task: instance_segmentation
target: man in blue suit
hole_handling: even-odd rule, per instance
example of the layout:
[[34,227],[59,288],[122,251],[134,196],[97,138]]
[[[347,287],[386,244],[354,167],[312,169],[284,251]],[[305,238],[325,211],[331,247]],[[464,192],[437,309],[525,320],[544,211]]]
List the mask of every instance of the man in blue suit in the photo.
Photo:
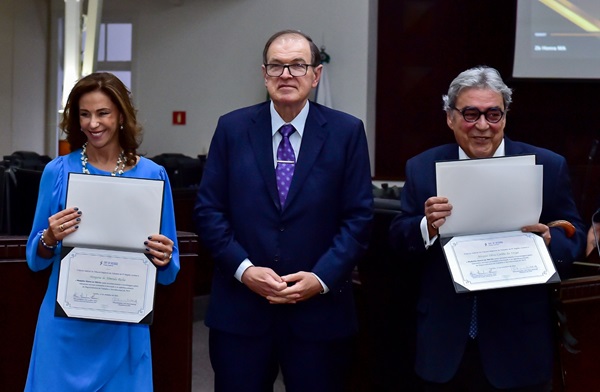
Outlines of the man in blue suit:
[[[322,69],[319,50],[308,36],[298,31],[286,30],[274,34],[264,46],[262,71],[271,101],[234,111],[220,118],[210,148],[199,191],[194,215],[200,237],[213,254],[215,269],[206,323],[210,330],[209,345],[211,364],[215,371],[215,391],[271,391],[280,368],[287,391],[343,391],[351,362],[352,338],[358,330],[353,299],[351,274],[360,255],[366,250],[372,217],[372,189],[367,145],[363,123],[359,119],[308,101],[309,94],[318,84]],[[280,168],[288,172],[280,175]]]
[[[452,213],[452,201],[436,193],[435,161],[529,154],[535,154],[537,163],[543,165],[543,205],[539,223],[521,229],[525,232],[536,232],[543,238],[549,249],[560,276],[565,277],[570,264],[582,254],[585,241],[585,229],[573,200],[567,166],[564,158],[548,150],[513,141],[505,137],[506,113],[511,102],[512,91],[504,83],[496,70],[488,67],[477,67],[463,72],[454,79],[444,100],[447,122],[455,137],[456,143],[440,146],[424,152],[408,161],[406,167],[406,182],[401,194],[401,213],[390,225],[390,238],[393,246],[402,253],[404,262],[419,263],[421,268],[418,306],[416,372],[424,381],[425,391],[549,391],[551,387],[554,348],[553,311],[548,286],[537,285],[482,291],[471,294],[456,294],[438,236],[438,230]],[[559,227],[549,227],[548,222],[569,221],[574,227],[565,222]]]

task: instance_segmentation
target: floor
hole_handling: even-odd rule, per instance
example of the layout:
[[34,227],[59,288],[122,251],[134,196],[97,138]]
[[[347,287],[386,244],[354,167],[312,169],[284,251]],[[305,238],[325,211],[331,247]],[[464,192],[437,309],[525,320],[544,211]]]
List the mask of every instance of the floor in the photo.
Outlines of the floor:
[[[208,329],[204,324],[204,314],[208,301],[208,296],[200,296],[195,298],[194,305],[193,345],[192,374],[192,392],[213,392],[213,372],[210,363],[208,353]],[[282,380],[278,378],[274,386],[274,392],[285,392]]]
[[203,320],[198,320],[194,322],[193,331],[193,349],[192,353],[193,357],[192,372],[192,392],[204,392],[213,391],[213,374],[208,357],[208,330],[205,326]]

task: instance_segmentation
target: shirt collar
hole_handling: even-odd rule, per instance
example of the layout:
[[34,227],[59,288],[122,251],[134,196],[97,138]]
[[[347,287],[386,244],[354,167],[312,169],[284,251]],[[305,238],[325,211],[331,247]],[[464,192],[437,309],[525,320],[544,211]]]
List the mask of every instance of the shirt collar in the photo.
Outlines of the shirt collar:
[[[505,156],[505,145],[504,140],[503,138],[500,144],[493,155],[493,157],[501,157]],[[466,159],[470,159],[470,157],[465,153],[463,149],[459,146],[458,148],[459,150],[458,151],[459,159],[462,160]]]
[[[289,123],[293,125],[297,133],[302,137],[305,125],[309,111],[309,101],[307,101],[305,105],[298,115]],[[272,136],[286,123],[280,116],[275,109],[272,100],[270,103],[271,124],[272,128]]]

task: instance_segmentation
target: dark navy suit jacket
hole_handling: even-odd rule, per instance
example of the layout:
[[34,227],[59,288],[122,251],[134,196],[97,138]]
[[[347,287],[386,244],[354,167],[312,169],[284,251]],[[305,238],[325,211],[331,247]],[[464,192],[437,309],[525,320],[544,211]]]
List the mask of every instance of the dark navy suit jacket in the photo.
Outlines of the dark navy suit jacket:
[[[311,102],[293,178],[284,209],[279,204],[273,154],[270,108],[268,102],[232,112],[220,118],[210,148],[195,207],[195,221],[201,238],[213,255],[215,268],[206,323],[209,327],[232,333],[254,336],[271,332],[276,319],[290,324],[294,333],[306,339],[323,340],[350,336],[358,330],[352,292],[351,273],[368,242],[372,217],[372,187],[366,137],[362,120]],[[242,261],[247,258],[255,265],[271,268],[280,275],[304,271],[314,272],[328,287],[330,291],[294,305],[270,305],[267,300],[251,291],[233,276]]]
[[[419,223],[424,216],[424,203],[430,196],[436,196],[435,161],[458,159],[458,144],[449,144],[431,149],[409,160],[406,167],[406,183],[401,194],[401,213],[392,223],[389,234],[392,245],[402,254],[404,262],[415,262],[421,264],[420,291],[417,307],[418,314],[416,371],[425,380],[442,383],[448,381],[455,375],[467,343],[473,299],[471,294],[456,294],[439,240],[425,251]],[[544,285],[528,286],[478,292],[478,342],[485,373],[492,384],[498,388],[511,388],[537,384],[551,380],[553,365],[553,311],[548,287]],[[537,164],[543,164],[543,206],[539,222],[546,223],[561,219],[568,220],[576,226],[576,234],[569,239],[562,228],[551,228],[551,242],[549,249],[560,276],[565,277],[572,262],[581,256],[585,241],[585,229],[573,199],[567,166],[564,158],[548,150],[505,139],[505,155],[535,154]]]

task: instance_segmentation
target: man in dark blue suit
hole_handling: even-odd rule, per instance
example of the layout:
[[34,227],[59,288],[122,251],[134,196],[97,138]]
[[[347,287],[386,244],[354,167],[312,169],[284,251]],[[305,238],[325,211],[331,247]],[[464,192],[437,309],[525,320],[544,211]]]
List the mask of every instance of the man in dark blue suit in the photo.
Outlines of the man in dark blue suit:
[[[408,161],[406,168],[406,182],[401,194],[401,213],[390,226],[390,238],[393,246],[402,253],[404,262],[417,263],[421,266],[418,311],[416,372],[424,381],[425,391],[549,391],[551,387],[554,348],[553,311],[548,286],[537,285],[482,291],[471,294],[456,294],[438,237],[438,230],[452,213],[452,201],[436,193],[435,161],[484,158],[498,156],[535,154],[537,164],[543,165],[543,205],[539,223],[521,229],[525,232],[536,232],[543,238],[549,249],[560,275],[564,277],[571,263],[581,255],[585,244],[585,229],[573,200],[567,166],[564,158],[548,150],[513,141],[504,136],[506,117],[512,93],[494,68],[478,67],[463,72],[454,79],[444,100],[447,123],[453,132],[457,143],[440,146],[424,152]],[[562,221],[556,228],[549,222]]]
[[[351,274],[360,255],[366,250],[372,217],[372,189],[366,136],[362,120],[308,101],[311,90],[318,84],[322,69],[319,50],[308,36],[298,31],[287,30],[274,34],[265,45],[263,56],[263,76],[271,101],[231,112],[220,118],[210,148],[195,207],[195,221],[201,238],[213,255],[215,268],[206,323],[210,330],[210,356],[215,375],[215,391],[272,391],[274,381],[280,368],[287,391],[344,391],[352,355],[352,337],[358,332],[353,298]],[[288,174],[277,174],[280,168],[287,170]],[[291,184],[286,182],[286,176],[291,177]]]

